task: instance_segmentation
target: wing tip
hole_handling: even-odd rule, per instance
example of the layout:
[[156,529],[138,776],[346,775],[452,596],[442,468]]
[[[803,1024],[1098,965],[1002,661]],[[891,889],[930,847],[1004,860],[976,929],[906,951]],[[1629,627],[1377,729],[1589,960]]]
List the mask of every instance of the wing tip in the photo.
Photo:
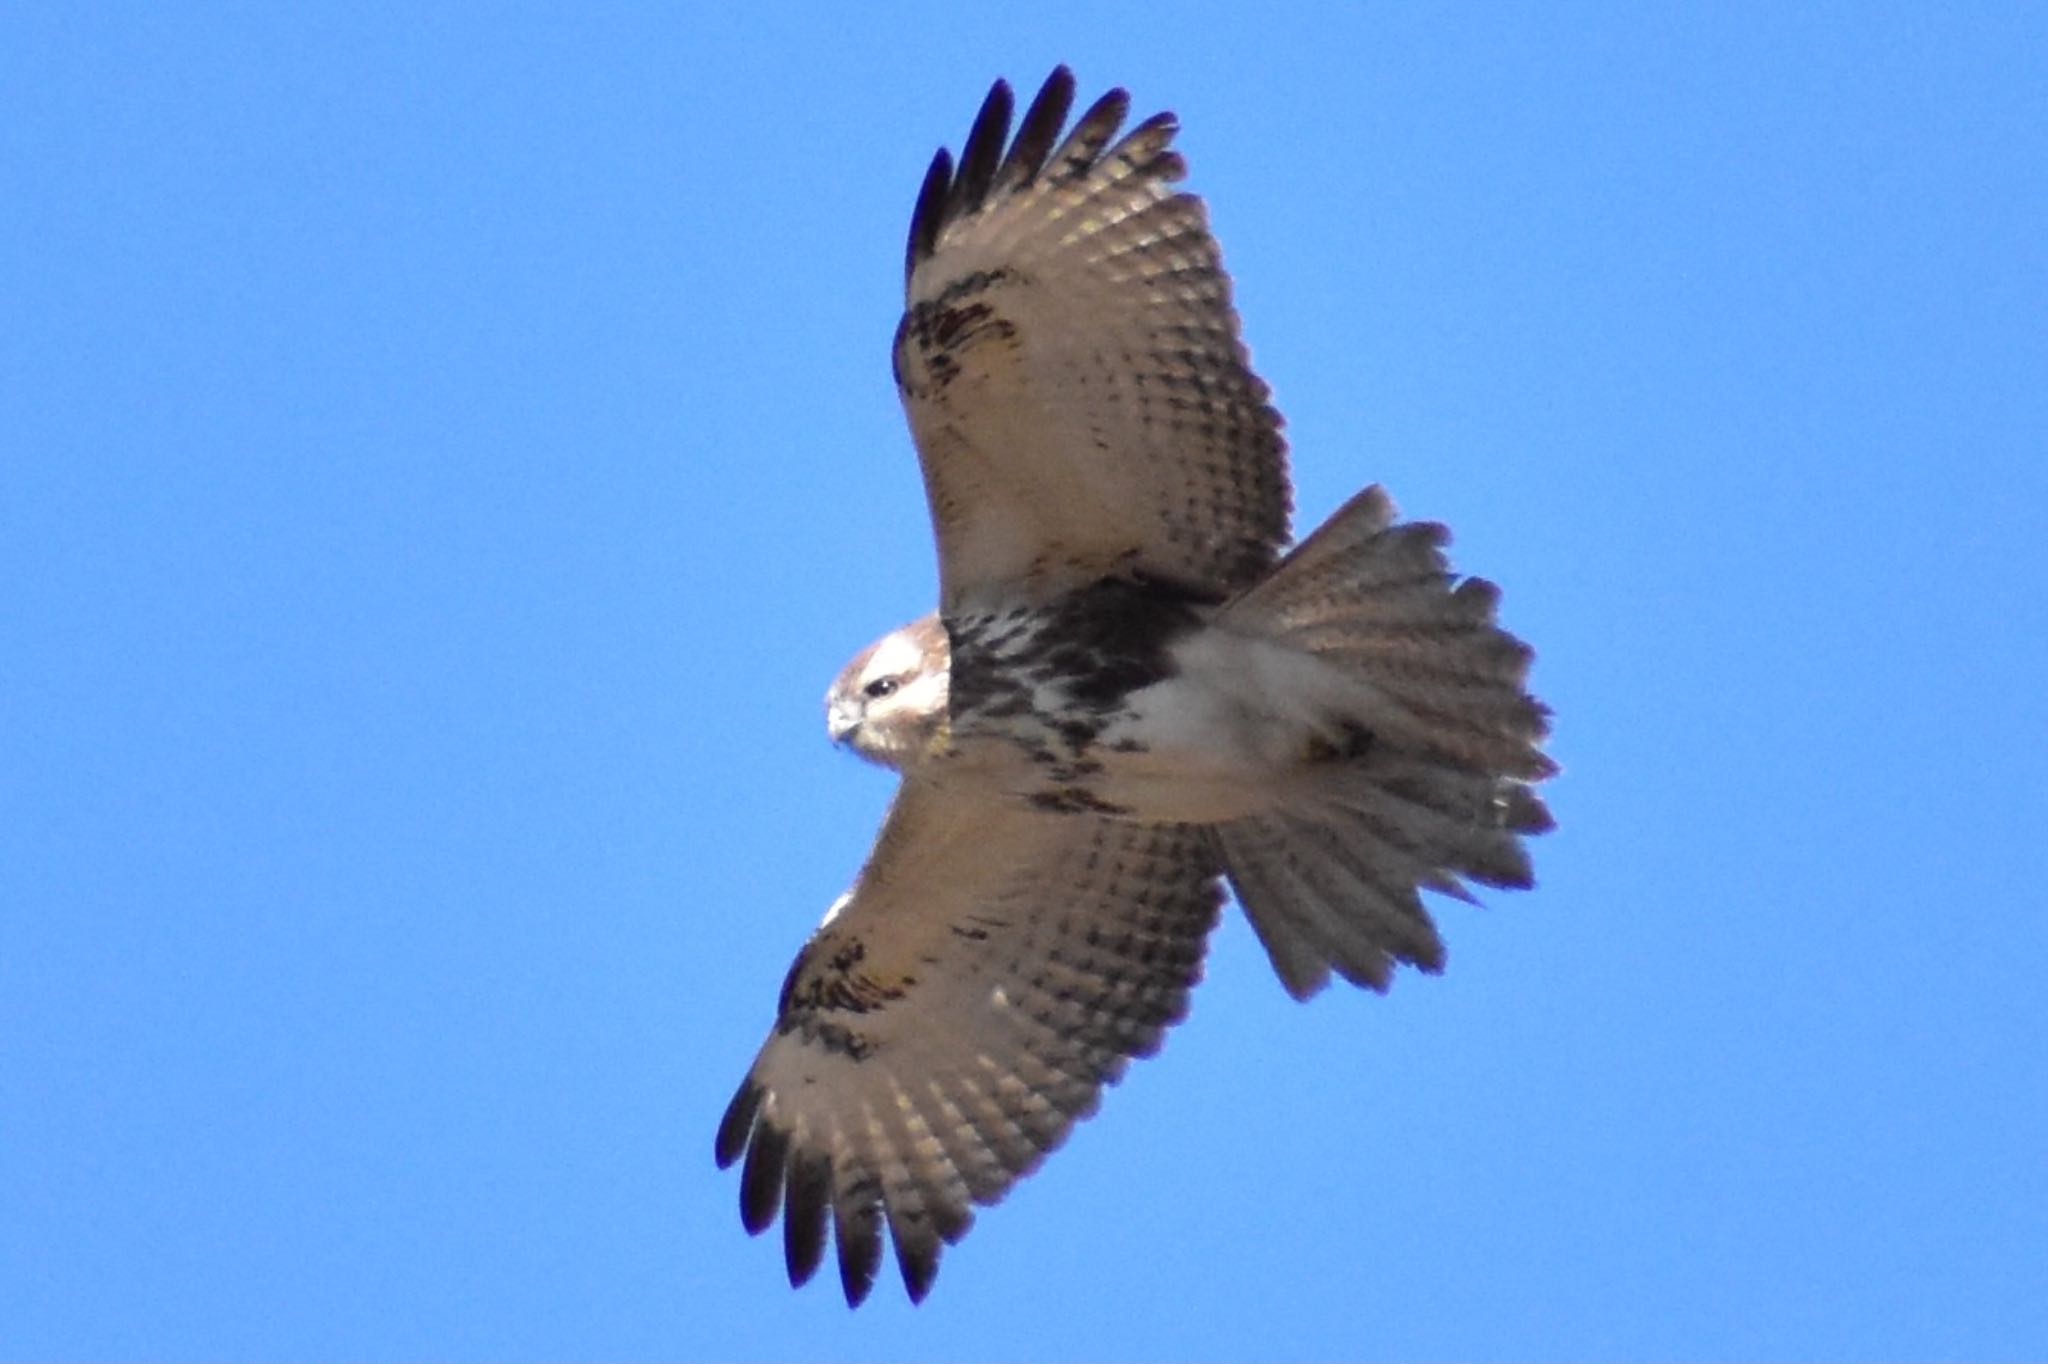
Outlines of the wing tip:
[[771,1225],[782,1207],[790,1153],[789,1133],[769,1122],[758,1122],[754,1129],[741,1179],[740,1202],[742,1224],[750,1235],[759,1235]]
[[833,1212],[833,1228],[842,1288],[848,1307],[857,1309],[871,1292],[878,1274],[881,1254],[880,1227],[880,1207],[878,1203],[851,1205],[843,1201],[835,1201]]
[[714,1142],[714,1158],[719,1169],[729,1168],[746,1149],[764,1095],[762,1089],[750,1076],[739,1087],[721,1119]]
[[[1010,125],[1016,102],[1011,85],[1000,77],[992,83],[956,161],[943,146],[933,158],[914,207],[906,255],[906,287],[918,264],[934,254],[945,227],[981,211],[988,203],[1029,186],[1051,167],[1051,175],[1064,182],[1090,173],[1129,114],[1132,99],[1125,87],[1112,87],[1086,108],[1062,142],[1060,136],[1078,89],[1073,69],[1061,62],[1047,76],[1011,137]],[[1140,122],[1123,140],[1126,147],[1139,138],[1157,140],[1149,165],[1166,180],[1184,177],[1185,164],[1163,150],[1180,126],[1176,115],[1164,110]]]
[[1077,84],[1071,69],[1062,63],[1052,71],[1028,107],[996,177],[992,192],[999,196],[1013,192],[1029,184],[1036,178],[1056,141],[1070,111]]
[[791,1288],[800,1288],[814,1276],[822,1262],[828,1234],[832,1173],[832,1159],[822,1153],[800,1150],[793,1154],[788,1167],[784,1204],[785,1263]]
[[971,127],[942,210],[942,220],[949,221],[970,215],[981,207],[1002,163],[1014,108],[1014,97],[1008,82],[999,78],[992,85]]
[[953,165],[950,151],[942,146],[936,152],[928,168],[914,208],[907,241],[905,267],[906,287],[918,264],[933,253],[940,232],[945,224],[945,212],[953,177]]

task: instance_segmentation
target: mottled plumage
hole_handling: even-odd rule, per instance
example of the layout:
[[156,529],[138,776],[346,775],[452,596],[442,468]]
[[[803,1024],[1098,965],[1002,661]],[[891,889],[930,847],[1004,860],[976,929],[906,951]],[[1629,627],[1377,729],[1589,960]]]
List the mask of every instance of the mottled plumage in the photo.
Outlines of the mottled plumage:
[[1529,886],[1524,837],[1551,826],[1532,785],[1549,775],[1546,710],[1524,690],[1530,650],[1495,624],[1496,589],[1451,573],[1442,526],[1398,522],[1386,494],[1367,488],[1287,555],[1289,488],[1280,423],[1249,365],[1200,201],[1171,189],[1184,173],[1168,114],[1119,135],[1129,100],[1112,91],[1061,134],[1075,89],[1064,68],[1053,73],[1010,140],[1011,92],[996,83],[955,165],[940,151],[914,210],[894,367],[926,481],[940,563],[940,610],[880,640],[849,663],[826,699],[830,737],[903,776],[872,856],[788,972],[772,1032],[717,1132],[720,1165],[741,1162],[742,1222],[757,1233],[782,1216],[790,1281],[806,1282],[833,1241],[850,1304],[872,1289],[886,1226],[913,1300],[930,1289],[941,1250],[1055,1147],[1132,1057],[1149,1054],[1184,1010],[1227,884],[1247,914],[1288,992],[1305,999],[1334,975],[1380,990],[1398,962],[1440,970],[1444,949],[1419,891],[1470,898],[1466,885]]

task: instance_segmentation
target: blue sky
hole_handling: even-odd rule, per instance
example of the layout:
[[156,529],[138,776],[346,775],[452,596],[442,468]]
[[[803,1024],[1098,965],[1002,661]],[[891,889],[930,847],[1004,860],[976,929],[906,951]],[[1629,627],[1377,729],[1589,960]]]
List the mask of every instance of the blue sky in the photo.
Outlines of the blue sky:
[[[1107,9],[705,7],[11,6],[0,26],[0,1356],[225,1358],[1988,1358],[2048,1353],[2048,942],[2040,864],[2048,659],[2048,21],[2040,7],[1813,5]],[[907,211],[932,149],[958,140],[994,75],[1030,89],[1057,63],[1180,114],[1260,366],[1289,420],[1304,524],[1368,481],[1456,531],[1458,565],[1498,580],[1557,719],[1556,831],[1538,844],[1539,890],[1443,910],[1450,971],[1293,1005],[1233,913],[1186,1026],[946,1261],[931,1301],[910,1310],[892,1277],[852,1316],[828,1281],[792,1295],[773,1238],[745,1238],[711,1129],[765,1030],[787,961],[865,854],[890,782],[825,743],[821,692],[856,647],[930,605],[934,574],[920,488],[887,369]]]

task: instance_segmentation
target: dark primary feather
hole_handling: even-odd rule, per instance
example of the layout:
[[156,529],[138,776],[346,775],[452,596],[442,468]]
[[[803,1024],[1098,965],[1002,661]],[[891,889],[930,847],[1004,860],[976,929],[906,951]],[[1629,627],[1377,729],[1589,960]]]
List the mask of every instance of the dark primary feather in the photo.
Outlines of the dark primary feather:
[[1063,126],[1076,89],[1075,79],[1069,69],[1061,65],[1052,72],[1027,110],[990,193],[1005,194],[1029,183],[1040,171]]
[[718,1129],[715,1145],[715,1160],[720,1169],[728,1168],[745,1152],[756,1114],[763,1096],[760,1087],[749,1082],[742,1085],[728,1106]]
[[[1075,90],[1075,78],[1065,65],[1056,67],[1035,97],[1005,155],[1004,143],[1014,102],[1010,85],[1000,78],[993,84],[964,144],[957,172],[949,150],[940,148],[929,167],[912,216],[906,252],[906,286],[918,263],[931,255],[946,224],[979,210],[991,194],[1009,194],[1029,184],[1041,169],[1068,113]],[[1090,116],[1103,109],[1100,101]]]
[[998,79],[992,87],[971,129],[963,149],[943,211],[944,217],[949,220],[977,211],[981,206],[1001,162],[1013,107],[1012,93],[1007,82]]
[[[1060,65],[1052,73],[1034,99],[1005,155],[1004,145],[1013,108],[1012,89],[1005,80],[996,80],[975,119],[957,165],[946,147],[935,153],[913,211],[906,255],[906,282],[918,263],[932,255],[944,228],[983,209],[991,200],[1027,187],[1051,164],[1054,182],[1076,179],[1091,170],[1129,112],[1129,94],[1121,88],[1111,89],[1090,106],[1055,152],[1051,150],[1072,103],[1077,84],[1069,68]],[[1141,123],[1121,145],[1129,145],[1163,131],[1169,135],[1178,127],[1173,114],[1162,112]]]
[[906,287],[918,263],[932,254],[945,219],[943,208],[950,186],[952,163],[950,152],[942,147],[935,154],[922,184],[913,213],[906,252],[905,275]]
[[785,1258],[792,1287],[800,1287],[813,1276],[822,1261],[830,1203],[832,1178],[830,1157],[822,1152],[799,1150],[790,1158],[784,1204]]
[[788,1134],[770,1125],[757,1126],[743,1172],[741,1195],[742,1221],[750,1234],[758,1234],[773,1222],[781,1204],[789,1145]]
[[879,1269],[881,1254],[880,1227],[880,1203],[872,1201],[853,1202],[843,1195],[833,1202],[833,1228],[843,1292],[849,1307],[856,1307],[870,1294]]

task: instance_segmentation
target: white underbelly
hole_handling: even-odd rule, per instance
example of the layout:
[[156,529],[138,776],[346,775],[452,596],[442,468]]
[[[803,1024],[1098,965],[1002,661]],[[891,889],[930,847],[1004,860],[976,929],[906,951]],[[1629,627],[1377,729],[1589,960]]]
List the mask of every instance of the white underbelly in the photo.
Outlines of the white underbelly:
[[1142,811],[1147,818],[1165,821],[1216,823],[1255,813],[1272,802],[1276,781],[1301,760],[1307,731],[1218,687],[1199,675],[1182,674],[1134,693],[1127,712],[1107,727],[1099,739],[1099,794],[1109,803]]

